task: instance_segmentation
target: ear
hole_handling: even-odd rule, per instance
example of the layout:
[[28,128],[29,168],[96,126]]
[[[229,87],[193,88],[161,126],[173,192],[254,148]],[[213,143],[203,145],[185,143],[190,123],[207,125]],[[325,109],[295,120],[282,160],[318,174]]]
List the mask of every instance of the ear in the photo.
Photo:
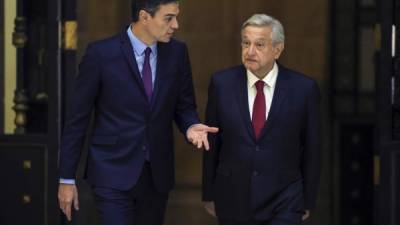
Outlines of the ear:
[[140,10],[139,13],[139,21],[143,21],[141,22],[147,21],[150,15],[149,13],[144,10]]
[[274,48],[274,56],[276,60],[279,58],[284,49],[284,43],[281,43],[277,44]]

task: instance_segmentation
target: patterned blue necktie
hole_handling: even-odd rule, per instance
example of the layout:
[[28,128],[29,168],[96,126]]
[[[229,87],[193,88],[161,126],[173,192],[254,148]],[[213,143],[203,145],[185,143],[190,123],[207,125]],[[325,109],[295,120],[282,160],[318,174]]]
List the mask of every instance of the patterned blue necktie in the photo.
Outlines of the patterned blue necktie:
[[150,58],[151,48],[147,47],[145,50],[145,57],[142,70],[142,78],[144,86],[149,102],[151,101],[152,91],[152,74],[150,64]]

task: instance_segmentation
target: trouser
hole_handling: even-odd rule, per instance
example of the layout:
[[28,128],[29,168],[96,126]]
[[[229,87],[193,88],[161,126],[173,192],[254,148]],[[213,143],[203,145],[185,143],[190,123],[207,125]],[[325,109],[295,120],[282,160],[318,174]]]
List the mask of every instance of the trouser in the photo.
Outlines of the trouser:
[[94,186],[93,189],[96,206],[102,225],[162,225],[164,221],[164,217],[168,198],[168,194],[158,192],[155,187],[152,177],[150,165],[147,161],[143,167],[139,180],[132,189],[125,191],[118,190],[106,187],[98,187]]

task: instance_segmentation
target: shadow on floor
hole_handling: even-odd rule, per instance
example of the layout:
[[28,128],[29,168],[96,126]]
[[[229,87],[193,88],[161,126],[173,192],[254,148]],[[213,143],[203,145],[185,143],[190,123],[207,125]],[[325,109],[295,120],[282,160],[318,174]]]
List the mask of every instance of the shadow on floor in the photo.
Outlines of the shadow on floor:
[[200,189],[186,188],[175,188],[170,194],[166,215],[165,225],[217,225],[217,220],[209,215],[206,212],[201,201],[201,193]]

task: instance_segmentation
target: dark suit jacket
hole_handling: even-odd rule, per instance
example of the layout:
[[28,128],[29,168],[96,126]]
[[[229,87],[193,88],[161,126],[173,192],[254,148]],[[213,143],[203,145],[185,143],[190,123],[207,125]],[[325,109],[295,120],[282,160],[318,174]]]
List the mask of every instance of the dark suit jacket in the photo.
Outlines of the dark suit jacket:
[[209,136],[211,150],[204,153],[203,169],[203,201],[215,201],[217,217],[241,220],[246,220],[250,218],[265,219],[282,209],[285,203],[293,211],[312,209],[315,205],[320,173],[319,91],[316,82],[310,78],[280,66],[270,111],[266,124],[262,131],[260,138],[256,140],[253,130],[249,111],[246,69],[242,65],[214,74],[211,80],[206,113],[206,120],[208,125],[219,127],[219,133]]
[[134,186],[138,180],[145,158],[145,151],[149,151],[152,171],[155,184],[159,191],[166,192],[170,190],[174,183],[173,124],[174,119],[181,132],[185,133],[189,126],[199,122],[195,102],[190,63],[186,44],[173,39],[168,43],[158,43],[158,57],[155,83],[151,104],[147,99],[132,47],[125,29],[121,34],[89,45],[79,67],[79,73],[75,81],[71,107],[63,132],[60,156],[60,178],[74,178],[82,146],[92,110],[94,109],[94,130],[90,142],[87,163],[87,180],[93,185],[126,190]]

